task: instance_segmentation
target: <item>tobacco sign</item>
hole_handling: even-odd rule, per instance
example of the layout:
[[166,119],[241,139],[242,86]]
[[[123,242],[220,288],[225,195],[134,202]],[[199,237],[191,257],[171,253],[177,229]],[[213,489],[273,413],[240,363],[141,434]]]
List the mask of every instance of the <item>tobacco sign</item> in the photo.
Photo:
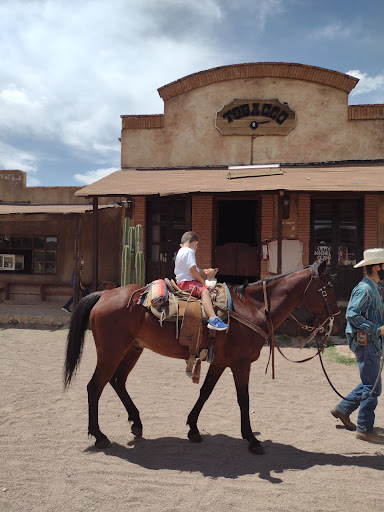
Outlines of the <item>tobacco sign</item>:
[[285,135],[295,127],[296,121],[295,111],[292,110],[287,103],[283,103],[276,99],[235,99],[230,103],[223,106],[216,114],[215,125],[222,135]]

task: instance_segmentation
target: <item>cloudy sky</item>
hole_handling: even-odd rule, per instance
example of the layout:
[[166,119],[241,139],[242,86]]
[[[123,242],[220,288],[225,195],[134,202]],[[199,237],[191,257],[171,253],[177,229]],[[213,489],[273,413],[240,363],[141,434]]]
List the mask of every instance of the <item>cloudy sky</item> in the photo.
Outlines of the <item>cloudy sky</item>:
[[120,167],[120,135],[122,114],[163,114],[163,103],[157,92],[158,88],[189,74],[221,65],[265,61],[294,62],[319,66],[353,75],[361,80],[349,97],[349,104],[384,103],[384,0],[94,0],[0,0],[0,169],[19,169],[27,172],[28,186],[81,185],[97,180]]

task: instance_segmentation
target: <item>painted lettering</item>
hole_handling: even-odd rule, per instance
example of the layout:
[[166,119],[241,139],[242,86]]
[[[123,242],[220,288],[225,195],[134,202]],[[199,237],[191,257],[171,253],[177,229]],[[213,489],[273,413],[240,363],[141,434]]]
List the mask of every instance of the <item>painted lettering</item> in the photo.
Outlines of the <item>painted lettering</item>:
[[242,118],[251,116],[256,117],[262,116],[267,117],[276,121],[280,126],[284,123],[289,116],[289,113],[278,106],[274,106],[270,103],[252,103],[252,108],[249,104],[245,103],[235,107],[223,113],[222,117],[228,121],[228,123],[232,123],[234,119],[238,120]]
[[232,110],[230,110],[228,111],[223,114],[223,118],[228,120],[228,124],[229,123],[233,122],[232,114]]
[[280,125],[282,125],[289,116],[288,112],[287,112],[284,110],[282,110],[276,119],[276,122]]
[[269,117],[270,111],[272,107],[272,105],[268,103],[264,103],[262,108],[261,115],[265,117]]
[[252,104],[253,108],[251,112],[251,116],[260,116],[259,105],[259,103],[254,103]]
[[271,110],[269,116],[272,119],[276,119],[277,116],[280,111],[280,107],[276,106],[274,106]]
[[240,105],[239,107],[242,113],[242,117],[248,117],[250,114],[250,109],[248,104],[242,104],[244,105]]

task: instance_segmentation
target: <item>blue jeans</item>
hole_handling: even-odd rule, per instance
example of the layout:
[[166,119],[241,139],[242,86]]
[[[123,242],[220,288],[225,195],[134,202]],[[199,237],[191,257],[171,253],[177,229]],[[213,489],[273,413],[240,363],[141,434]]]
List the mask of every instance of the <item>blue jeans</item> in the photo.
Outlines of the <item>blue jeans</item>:
[[[73,295],[63,307],[67,309],[68,309],[74,300],[74,299]],[[90,292],[87,288],[85,288],[83,289],[85,290],[81,289],[80,290],[83,295],[83,297],[91,293]]]
[[[350,400],[357,400],[369,394],[372,390],[380,370],[380,355],[376,355],[376,351],[372,344],[368,345],[357,350],[355,354],[358,364],[360,374],[361,382],[352,392],[348,394],[346,398]],[[378,402],[378,397],[380,396],[382,389],[381,377],[372,396],[360,402],[350,402],[346,400],[342,400],[336,407],[339,412],[348,416],[354,411],[359,408],[356,431],[363,433],[372,433],[375,416],[374,412]]]

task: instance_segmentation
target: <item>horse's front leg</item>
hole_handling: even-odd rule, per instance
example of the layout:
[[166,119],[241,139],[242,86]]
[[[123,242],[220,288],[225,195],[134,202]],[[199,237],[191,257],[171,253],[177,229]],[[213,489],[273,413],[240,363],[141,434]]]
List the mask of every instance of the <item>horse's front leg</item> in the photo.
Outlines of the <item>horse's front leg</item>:
[[256,438],[253,433],[251,428],[249,412],[249,386],[250,364],[247,367],[242,369],[231,368],[236,387],[238,404],[239,404],[241,415],[241,429],[242,437],[249,442],[249,450],[255,454],[263,454],[264,452],[260,442]]
[[210,366],[203,384],[200,390],[200,394],[198,399],[196,403],[188,416],[187,425],[189,425],[190,429],[188,433],[188,437],[191,442],[201,442],[202,440],[201,436],[197,427],[197,423],[199,415],[205,403],[209,397],[217,382],[221,376],[225,368],[221,366],[216,366],[212,363]]

